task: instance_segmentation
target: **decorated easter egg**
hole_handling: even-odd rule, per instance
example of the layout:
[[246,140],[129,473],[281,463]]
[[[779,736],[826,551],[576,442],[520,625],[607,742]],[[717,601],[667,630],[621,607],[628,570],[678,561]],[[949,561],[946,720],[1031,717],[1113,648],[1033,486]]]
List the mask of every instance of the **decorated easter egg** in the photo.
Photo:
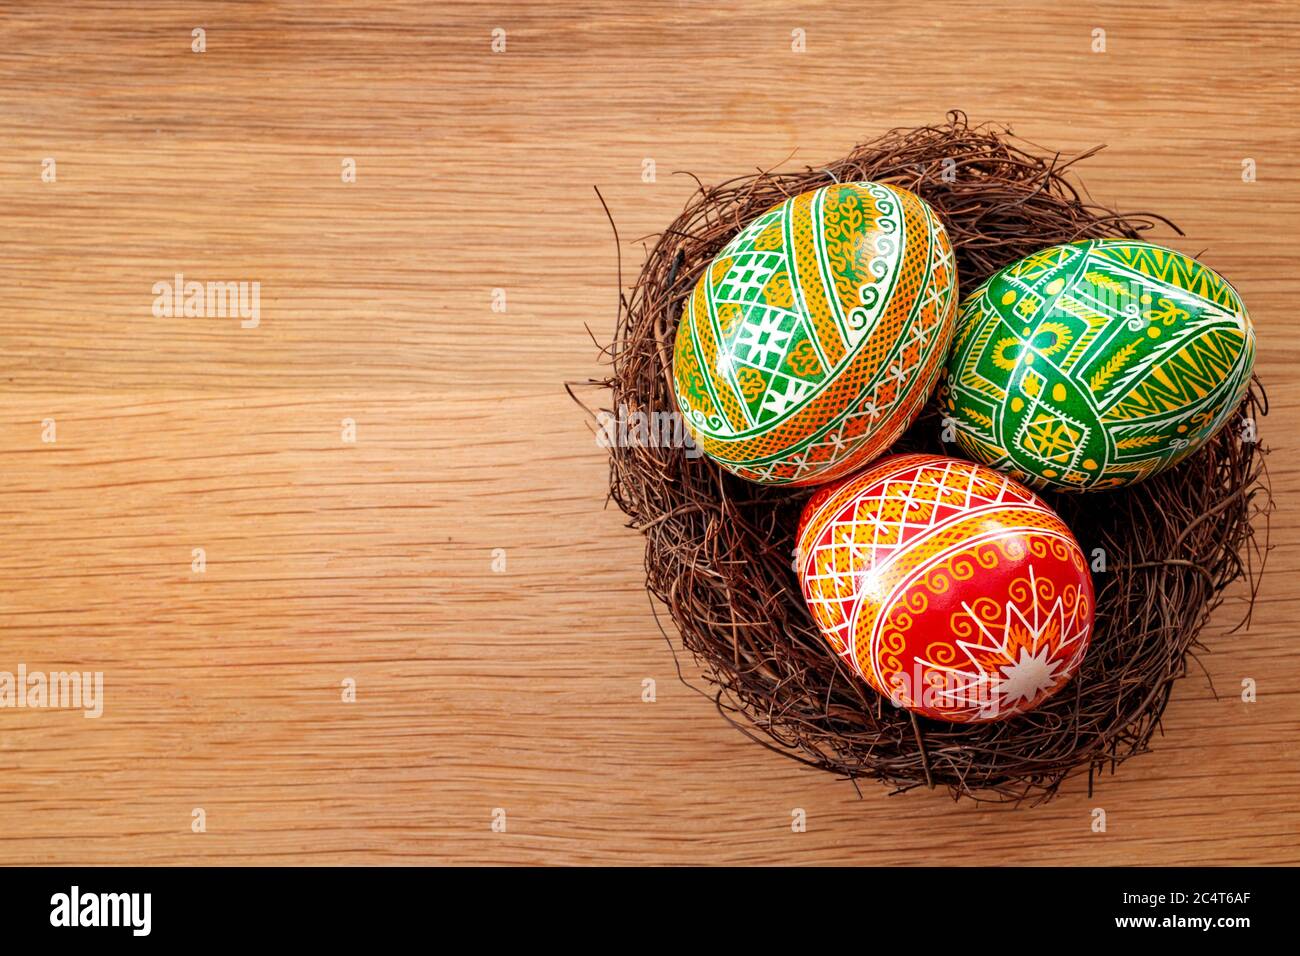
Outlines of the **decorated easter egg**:
[[929,717],[961,723],[1000,719],[1031,709],[1059,690],[1076,673],[1089,644],[1094,622],[1094,594],[1089,570],[1077,541],[1060,518],[1032,492],[999,471],[967,461],[932,455],[910,454],[884,457],[858,474],[818,490],[804,508],[798,533],[797,566],[805,601],[822,635],[853,672],[894,702]]
[[759,483],[802,485],[826,482],[876,458],[899,436],[926,402],[940,371],[951,339],[956,305],[956,279],[953,253],[943,226],[929,205],[909,191],[886,184],[861,182],[830,185],[793,197],[754,219],[721,250],[699,279],[684,309],[675,339],[674,375],[679,411],[704,452],[730,471]]
[[1179,462],[1209,440],[1233,414],[1249,385],[1256,348],[1251,320],[1235,289],[1217,273],[1183,254],[1149,243],[1124,239],[1091,239],[1044,249],[997,272],[962,301],[942,394],[960,449],[970,457],[1003,470],[1033,486],[1073,490],[1104,489],[1140,481]]

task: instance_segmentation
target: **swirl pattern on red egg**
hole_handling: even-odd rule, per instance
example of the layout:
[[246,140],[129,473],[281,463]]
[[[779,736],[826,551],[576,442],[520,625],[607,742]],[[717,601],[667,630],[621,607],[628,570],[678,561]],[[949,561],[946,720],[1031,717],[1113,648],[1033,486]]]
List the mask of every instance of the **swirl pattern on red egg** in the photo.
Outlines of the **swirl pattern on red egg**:
[[1093,584],[1083,553],[1069,528],[1040,498],[1005,475],[979,464],[934,455],[912,454],[886,457],[858,474],[818,491],[805,506],[798,534],[798,572],[806,604],[825,639],[859,676],[896,703],[929,717],[960,723],[996,720],[1032,709],[1066,684],[1079,668],[1092,634],[1095,606]]

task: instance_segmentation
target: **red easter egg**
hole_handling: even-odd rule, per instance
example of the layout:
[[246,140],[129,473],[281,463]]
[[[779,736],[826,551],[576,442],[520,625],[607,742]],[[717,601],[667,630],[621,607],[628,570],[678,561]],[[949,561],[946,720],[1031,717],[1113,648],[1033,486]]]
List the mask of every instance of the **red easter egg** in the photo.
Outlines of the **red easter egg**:
[[1064,686],[1077,671],[1093,633],[1095,602],[1091,577],[1081,548],[1065,523],[1035,494],[1000,472],[972,462],[932,455],[909,454],[885,457],[859,473],[818,491],[806,504],[799,527],[797,565],[805,601],[823,636],[854,672],[896,703],[928,717],[961,723],[997,720],[1032,709]]

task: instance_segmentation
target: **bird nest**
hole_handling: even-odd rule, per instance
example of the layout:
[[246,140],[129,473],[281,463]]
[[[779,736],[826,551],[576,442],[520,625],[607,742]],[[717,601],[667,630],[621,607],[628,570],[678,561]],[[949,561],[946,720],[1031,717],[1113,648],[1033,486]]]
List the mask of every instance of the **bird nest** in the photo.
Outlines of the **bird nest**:
[[[1090,649],[1074,681],[1034,711],[998,722],[960,725],[921,718],[894,706],[851,673],[820,636],[805,607],[792,566],[796,525],[810,490],[760,486],[736,478],[690,449],[656,441],[612,441],[610,496],[645,537],[646,587],[668,612],[708,683],[699,689],[743,733],[782,755],[849,779],[873,778],[898,791],[926,786],[985,801],[1045,801],[1072,775],[1087,770],[1090,793],[1098,773],[1149,750],[1175,683],[1187,670],[1188,656],[1204,648],[1197,637],[1229,586],[1241,579],[1245,624],[1262,573],[1271,500],[1257,428],[1267,402],[1256,380],[1235,415],[1208,445],[1176,467],[1128,489],[1082,495],[1042,494],[1072,528],[1086,555],[1105,555],[1105,568],[1095,567],[1096,627]],[[901,185],[929,201],[944,222],[955,250],[963,296],[996,270],[1044,246],[1094,237],[1136,237],[1158,227],[1178,228],[1158,214],[1116,212],[1094,203],[1068,169],[1097,150],[1066,160],[992,125],[972,126],[963,114],[951,113],[942,125],[891,131],[825,166],[794,172],[762,172],[699,188],[677,219],[649,241],[645,262],[630,294],[621,296],[616,332],[603,352],[613,371],[603,382],[615,417],[674,415],[673,341],[683,302],[712,258],[748,221],[788,197],[836,181],[874,181]],[[892,450],[956,454],[942,445],[938,408],[932,403]]]

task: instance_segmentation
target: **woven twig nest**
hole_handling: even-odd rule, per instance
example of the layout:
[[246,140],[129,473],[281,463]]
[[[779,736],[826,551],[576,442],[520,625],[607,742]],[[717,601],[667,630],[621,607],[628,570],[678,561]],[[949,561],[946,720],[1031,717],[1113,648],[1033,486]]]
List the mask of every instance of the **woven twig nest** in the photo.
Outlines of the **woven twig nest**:
[[[1266,552],[1266,518],[1271,505],[1256,429],[1266,409],[1264,394],[1256,381],[1233,419],[1206,447],[1174,469],[1124,490],[1080,495],[1042,495],[1070,525],[1087,555],[1101,547],[1107,567],[1094,573],[1098,614],[1093,642],[1076,679],[1035,711],[999,722],[963,725],[927,720],[897,708],[850,673],[825,643],[808,615],[792,568],[793,538],[802,504],[812,491],[751,485],[683,448],[634,441],[611,448],[611,497],[645,536],[647,589],[669,609],[684,644],[701,665],[718,710],[749,736],[781,754],[848,778],[875,778],[901,791],[919,786],[946,787],[953,795],[993,801],[1048,800],[1071,773],[1088,769],[1090,790],[1096,773],[1146,751],[1199,633],[1229,584],[1245,576],[1252,600]],[[682,214],[655,239],[631,294],[622,299],[615,339],[606,351],[614,371],[605,382],[614,409],[651,416],[673,414],[672,344],[683,301],[710,260],[749,220],[786,198],[833,181],[878,181],[904,186],[926,199],[942,217],[956,252],[963,295],[999,268],[1045,246],[1091,237],[1136,237],[1168,220],[1151,213],[1122,214],[1102,208],[1066,176],[1069,164],[992,126],[973,126],[958,112],[941,126],[892,131],[824,167],[791,173],[759,173],[698,190]],[[894,448],[958,454],[941,445],[938,412],[932,404]]]

